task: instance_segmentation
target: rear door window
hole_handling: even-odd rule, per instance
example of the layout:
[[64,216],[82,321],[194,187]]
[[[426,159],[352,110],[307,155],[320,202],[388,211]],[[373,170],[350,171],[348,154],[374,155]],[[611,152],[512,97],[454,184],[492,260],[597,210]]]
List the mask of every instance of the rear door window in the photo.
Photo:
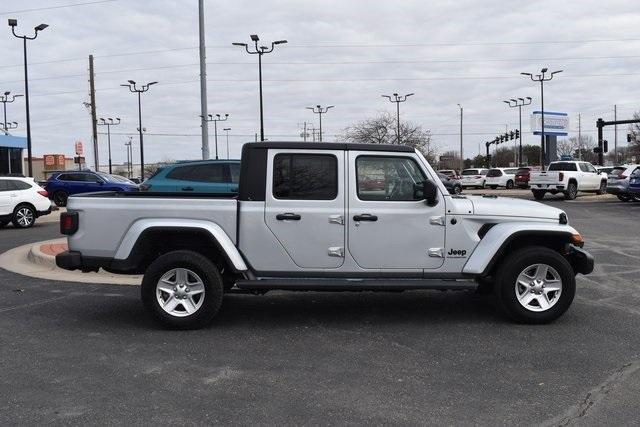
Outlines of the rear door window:
[[336,157],[332,155],[318,154],[295,154],[277,154],[274,159],[273,172],[273,196],[278,199],[317,200],[334,200],[338,193],[338,169]]
[[490,169],[486,175],[488,177],[498,177],[502,176],[502,171],[501,171],[498,169]]
[[476,175],[480,174],[478,173],[480,172],[476,169],[466,169],[468,170],[464,170],[462,173],[463,176]]

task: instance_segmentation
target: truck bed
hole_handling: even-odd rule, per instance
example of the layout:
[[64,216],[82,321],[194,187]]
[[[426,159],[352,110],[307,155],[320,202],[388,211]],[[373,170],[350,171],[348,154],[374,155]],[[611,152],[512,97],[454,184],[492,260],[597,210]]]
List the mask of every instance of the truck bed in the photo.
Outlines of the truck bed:
[[[68,199],[67,210],[71,212],[78,212],[80,228],[73,236],[69,236],[69,249],[82,252],[85,256],[100,257],[115,257],[118,249],[127,238],[136,223],[143,221],[147,224],[185,222],[189,220],[199,220],[222,228],[234,243],[236,238],[237,214],[237,200],[233,197],[204,193],[157,193],[135,192],[99,192],[74,195]],[[85,210],[91,214],[84,215]],[[94,232],[101,228],[102,232]]]

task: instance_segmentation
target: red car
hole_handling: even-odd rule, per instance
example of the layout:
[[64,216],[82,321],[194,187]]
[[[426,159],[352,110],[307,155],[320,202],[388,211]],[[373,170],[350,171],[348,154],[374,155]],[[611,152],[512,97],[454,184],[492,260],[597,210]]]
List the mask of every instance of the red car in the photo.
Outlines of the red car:
[[520,188],[528,188],[529,184],[531,168],[527,167],[522,167],[517,170],[517,171],[515,175],[515,185]]

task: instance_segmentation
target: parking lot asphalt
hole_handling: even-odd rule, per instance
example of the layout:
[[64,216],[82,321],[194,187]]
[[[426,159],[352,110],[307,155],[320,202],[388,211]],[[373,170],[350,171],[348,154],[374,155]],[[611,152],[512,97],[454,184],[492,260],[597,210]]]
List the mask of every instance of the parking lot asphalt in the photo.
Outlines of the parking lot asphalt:
[[[567,211],[571,224],[585,236],[587,249],[596,257],[596,268],[592,276],[578,276],[577,296],[571,309],[553,325],[535,326],[513,324],[494,308],[491,297],[465,292],[416,291],[400,293],[269,293],[263,296],[233,295],[226,297],[215,324],[204,330],[183,332],[160,330],[143,312],[136,287],[66,283],[35,279],[0,270],[0,358],[3,367],[0,384],[0,424],[227,424],[372,424],[589,425],[626,425],[639,423],[640,391],[640,203],[577,201],[545,201]],[[0,229],[0,252],[23,244],[58,237],[56,224],[38,224],[30,230]]]

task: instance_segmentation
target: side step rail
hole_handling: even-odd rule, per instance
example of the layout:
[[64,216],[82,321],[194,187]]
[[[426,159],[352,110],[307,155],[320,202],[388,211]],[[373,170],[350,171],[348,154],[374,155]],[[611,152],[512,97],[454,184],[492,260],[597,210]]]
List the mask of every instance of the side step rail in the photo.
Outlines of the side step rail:
[[474,280],[452,279],[338,279],[294,279],[268,278],[270,279],[246,280],[240,280],[234,285],[239,289],[251,291],[285,290],[298,291],[397,291],[422,289],[431,290],[475,290],[478,285]]

